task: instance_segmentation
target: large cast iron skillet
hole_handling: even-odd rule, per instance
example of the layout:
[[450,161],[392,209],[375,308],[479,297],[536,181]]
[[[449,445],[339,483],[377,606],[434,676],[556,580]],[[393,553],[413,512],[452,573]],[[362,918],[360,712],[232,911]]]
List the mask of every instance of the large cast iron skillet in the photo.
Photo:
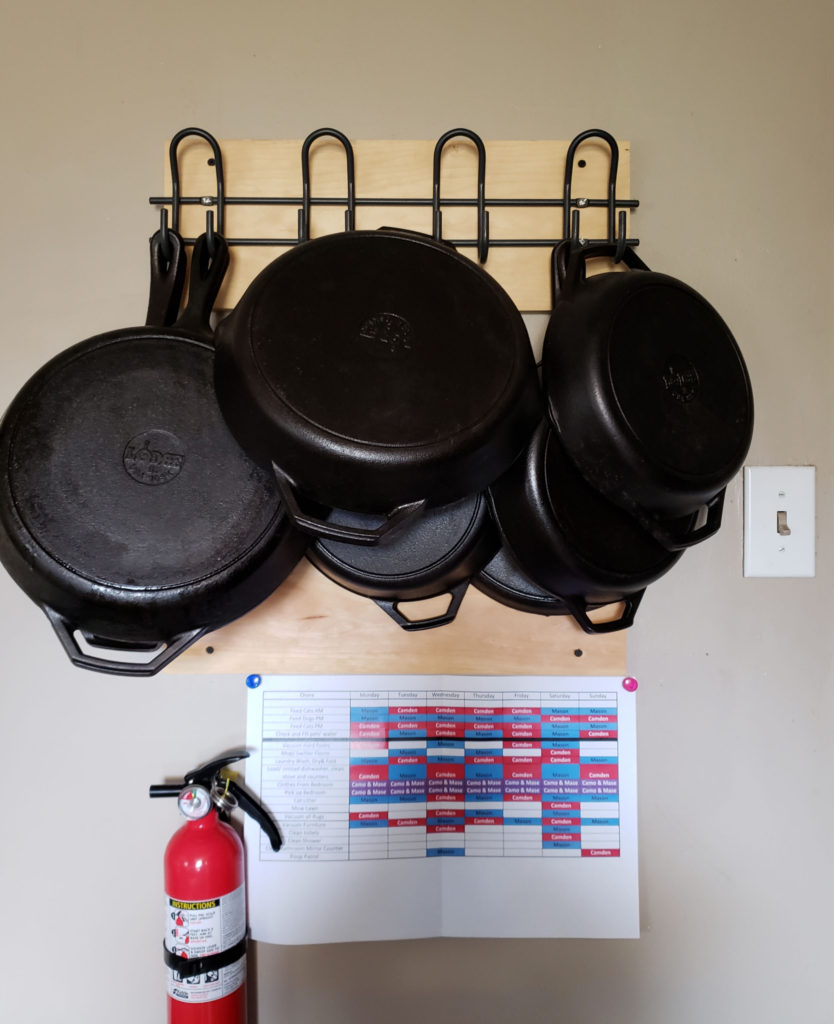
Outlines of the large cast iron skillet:
[[[752,437],[753,403],[751,386],[742,354],[724,321],[696,291],[672,277],[651,271],[630,248],[624,252],[628,272],[608,272],[585,278],[587,259],[615,255],[615,245],[601,245],[578,249],[566,242],[554,249],[554,307],[543,346],[543,379],[550,417],[571,460],[593,487],[638,518],[642,525],[670,550],[686,547],[710,536],[720,525],[725,486],[741,467]],[[706,506],[707,521],[700,525],[691,515]]]
[[214,256],[209,258],[206,237],[197,240],[192,259],[188,306],[173,327],[159,323],[174,316],[181,296],[182,245],[172,231],[173,256],[170,268],[162,257],[160,232],[151,241],[152,284],[148,315],[158,323],[97,335],[62,352],[35,374],[17,395],[0,426],[0,559],[15,581],[46,613],[73,664],[89,669],[128,675],[152,675],[203,634],[244,614],[274,590],[300,559],[307,543],[288,522],[272,476],[250,460],[225,427],[213,391],[213,347],[208,317],[229,259],[226,243],[216,234]]
[[[533,357],[523,320],[506,293],[491,276],[447,244],[422,234],[391,229],[333,234],[303,242],[276,259],[256,277],[217,333],[216,386],[220,405],[232,430],[245,449],[264,466],[274,466],[289,506],[302,528],[317,535],[355,543],[374,544],[392,521],[481,492],[523,451],[540,416],[541,402]],[[300,512],[304,498],[326,507],[390,516],[379,530],[352,530]]]

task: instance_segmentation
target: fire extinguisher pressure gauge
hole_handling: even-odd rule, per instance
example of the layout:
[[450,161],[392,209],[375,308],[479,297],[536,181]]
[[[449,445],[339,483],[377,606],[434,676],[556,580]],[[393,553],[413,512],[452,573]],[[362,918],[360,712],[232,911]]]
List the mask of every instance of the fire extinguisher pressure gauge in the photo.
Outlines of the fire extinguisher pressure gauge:
[[209,791],[204,787],[197,785],[192,785],[182,790],[178,798],[178,807],[183,816],[190,820],[198,820],[206,816],[212,808],[212,799]]

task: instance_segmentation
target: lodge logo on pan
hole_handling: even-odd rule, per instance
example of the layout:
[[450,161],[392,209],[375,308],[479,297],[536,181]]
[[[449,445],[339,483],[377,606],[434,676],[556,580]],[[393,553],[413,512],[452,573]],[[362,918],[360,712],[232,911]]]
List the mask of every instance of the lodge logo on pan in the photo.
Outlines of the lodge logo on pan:
[[386,357],[397,357],[411,350],[413,333],[410,323],[398,314],[387,312],[379,312],[371,315],[362,324],[359,334],[365,349]]
[[696,397],[699,391],[700,385],[699,375],[694,365],[686,357],[679,355],[674,355],[669,358],[665,372],[662,377],[663,385],[672,398],[681,403],[688,403]]
[[180,473],[184,460],[183,445],[174,434],[163,430],[150,430],[137,435],[128,442],[123,453],[123,463],[128,474],[136,481],[148,485],[160,485],[170,482]]

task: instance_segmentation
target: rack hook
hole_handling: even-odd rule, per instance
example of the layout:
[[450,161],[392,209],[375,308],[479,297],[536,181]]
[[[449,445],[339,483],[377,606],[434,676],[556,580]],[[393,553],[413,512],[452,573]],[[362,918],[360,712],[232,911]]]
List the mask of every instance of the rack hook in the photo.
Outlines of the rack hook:
[[[202,201],[204,205],[217,207],[217,233],[223,235],[225,226],[225,191],[222,155],[219,144],[213,135],[201,128],[191,127],[180,130],[172,139],[169,148],[169,156],[172,185],[172,229],[178,232],[181,204],[180,179],[178,161],[178,147],[185,138],[195,136],[203,139],[210,145],[213,155],[212,160],[216,176],[216,197],[203,197]],[[214,255],[214,219],[212,210],[206,210],[206,231],[208,252],[211,259]]]
[[309,134],[303,143],[301,154],[303,195],[302,200],[302,207],[298,212],[298,242],[310,240],[310,162],[309,153],[312,143],[320,137],[330,137],[336,139],[342,146],[345,152],[347,180],[347,208],[345,212],[345,231],[352,231],[355,227],[355,184],[354,153],[352,145],[347,137],[339,130],[328,128],[321,128]]
[[482,264],[488,259],[489,243],[489,215],[485,207],[485,166],[486,156],[484,143],[478,135],[472,131],[460,128],[450,130],[440,137],[435,147],[433,161],[433,237],[438,241],[442,241],[442,214],[440,208],[440,170],[442,149],[453,137],[465,137],[474,143],[478,151],[477,209],[478,213],[477,240],[478,261]]
[[[611,134],[601,129],[590,129],[579,134],[572,140],[567,151],[564,176],[563,237],[572,239],[575,244],[582,244],[579,235],[579,210],[572,208],[573,200],[571,195],[573,170],[575,155],[580,144],[590,138],[598,138],[605,142],[609,149],[610,155],[609,173],[607,193],[607,241],[617,245],[615,262],[619,262],[624,256],[626,245],[626,211],[620,211],[618,226],[616,204],[616,182],[619,159],[619,146]],[[577,205],[583,201],[577,200]]]

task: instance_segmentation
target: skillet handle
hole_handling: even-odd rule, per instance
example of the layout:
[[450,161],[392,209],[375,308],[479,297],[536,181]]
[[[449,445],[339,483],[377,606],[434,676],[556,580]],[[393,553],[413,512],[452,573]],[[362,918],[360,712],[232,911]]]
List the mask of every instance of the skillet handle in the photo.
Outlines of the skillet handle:
[[294,485],[286,473],[273,462],[273,469],[280,495],[288,516],[299,530],[315,537],[364,546],[376,546],[384,539],[391,539],[421,516],[427,507],[427,499],[398,506],[388,513],[383,523],[374,529],[352,527],[324,520],[302,510],[296,499]]
[[690,516],[672,520],[659,520],[638,512],[635,517],[653,538],[669,551],[683,550],[703,541],[717,532],[721,525],[725,493],[726,489],[722,490],[706,504],[707,513],[706,518],[701,526],[693,530],[688,528],[694,517]]
[[[578,286],[585,280],[586,262],[588,258],[606,257],[613,259],[617,256],[617,243],[603,243],[583,247],[574,245],[570,240],[565,240],[553,248],[551,258],[552,292],[553,306],[560,300],[570,301],[575,293]],[[644,263],[632,248],[626,247],[622,260],[630,269],[648,271],[649,267]]]
[[564,596],[563,599],[577,623],[584,632],[590,634],[603,634],[610,633],[630,627],[633,623],[636,612],[645,592],[645,588],[622,599],[625,606],[621,615],[618,619],[604,622],[595,623],[587,616],[587,607],[581,598]]
[[403,629],[407,631],[415,631],[439,627],[452,622],[456,616],[469,585],[469,580],[467,579],[450,588],[448,592],[451,596],[451,600],[445,612],[441,614],[423,619],[409,619],[399,610],[399,606],[405,602],[375,599],[375,603],[384,611]]
[[171,325],[177,318],[184,288],[187,261],[182,237],[172,229],[167,229],[169,253],[165,256],[165,240],[162,230],[158,230],[150,239],[150,285],[149,302],[146,317],[146,326],[162,327]]
[[78,667],[111,674],[136,677],[154,675],[208,631],[208,627],[202,627],[179,634],[161,644],[153,643],[114,641],[81,632],[85,640],[92,646],[113,651],[128,651],[142,653],[163,647],[158,654],[147,662],[136,663],[97,657],[83,651],[75,638],[76,627],[54,610],[45,605],[41,605],[71,662]]
[[229,251],[228,244],[222,236],[216,233],[213,235],[214,255],[209,255],[209,242],[206,234],[199,236],[195,242],[191,259],[191,267],[188,280],[188,300],[185,308],[174,326],[204,337],[213,338],[210,320],[211,313],[229,264]]

